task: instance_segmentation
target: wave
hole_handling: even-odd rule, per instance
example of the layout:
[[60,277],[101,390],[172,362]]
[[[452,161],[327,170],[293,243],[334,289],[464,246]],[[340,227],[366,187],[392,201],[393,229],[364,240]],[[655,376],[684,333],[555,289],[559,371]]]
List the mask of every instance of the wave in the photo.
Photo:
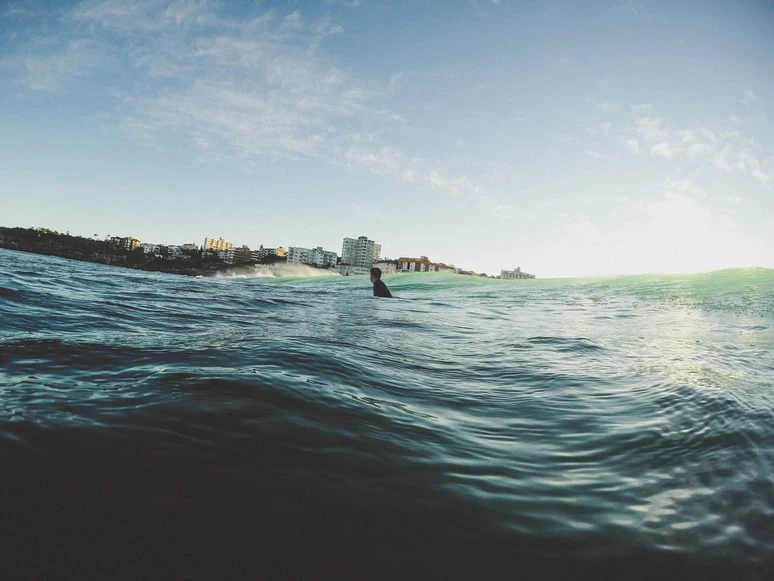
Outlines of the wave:
[[[271,565],[288,568],[275,577],[321,576],[332,570],[338,578],[412,577],[503,577],[532,559],[569,564],[564,578],[626,557],[625,575],[662,563],[659,574],[722,572],[733,578],[755,578],[774,553],[773,433],[774,405],[774,289],[767,269],[735,269],[702,275],[648,275],[586,279],[497,280],[446,273],[384,275],[397,300],[373,299],[367,276],[312,276],[280,270],[260,277],[253,268],[226,278],[192,278],[131,271],[20,254],[2,254],[0,277],[0,461],[10,477],[0,480],[4,508],[0,536],[6,550],[46,578],[52,570],[69,572],[88,546],[101,571],[80,577],[115,578],[130,556],[163,557],[178,576],[198,577],[199,555],[224,563],[262,577]],[[56,552],[57,568],[44,563]]]
[[235,266],[223,272],[219,272],[214,278],[317,278],[322,277],[339,276],[336,272],[303,264],[295,263],[277,263],[279,264],[267,265]]

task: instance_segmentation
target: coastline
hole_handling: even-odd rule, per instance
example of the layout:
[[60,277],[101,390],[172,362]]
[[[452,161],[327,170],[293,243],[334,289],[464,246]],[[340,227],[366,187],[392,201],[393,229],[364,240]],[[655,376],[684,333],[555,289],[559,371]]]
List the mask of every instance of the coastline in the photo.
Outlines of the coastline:
[[215,276],[220,273],[233,269],[234,265],[210,261],[203,261],[200,256],[187,256],[183,258],[166,258],[153,256],[148,258],[144,255],[117,247],[108,242],[44,230],[0,227],[0,248],[37,254],[139,270],[189,276]]

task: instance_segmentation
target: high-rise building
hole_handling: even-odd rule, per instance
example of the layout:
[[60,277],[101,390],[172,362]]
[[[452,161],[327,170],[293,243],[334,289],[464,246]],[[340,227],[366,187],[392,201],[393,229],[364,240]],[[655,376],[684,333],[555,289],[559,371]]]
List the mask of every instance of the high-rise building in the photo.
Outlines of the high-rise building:
[[365,236],[361,236],[356,239],[350,238],[344,238],[342,247],[341,262],[349,266],[358,268],[369,269],[373,263],[379,260],[381,249],[381,245],[369,239]]

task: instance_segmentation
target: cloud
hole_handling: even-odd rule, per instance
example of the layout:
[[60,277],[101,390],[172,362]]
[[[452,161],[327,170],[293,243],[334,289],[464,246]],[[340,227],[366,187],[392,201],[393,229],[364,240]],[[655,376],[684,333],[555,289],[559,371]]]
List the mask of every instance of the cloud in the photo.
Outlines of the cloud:
[[649,104],[634,104],[630,106],[633,113],[637,115],[642,115],[650,113],[653,107]]
[[690,196],[696,198],[702,198],[706,197],[706,192],[691,181],[687,179],[679,180],[673,180],[670,178],[664,182],[664,191],[666,192],[675,193],[686,196]]
[[[408,175],[412,176],[415,174],[404,174],[404,170],[409,162],[402,153],[393,149],[388,147],[384,147],[377,149],[365,149],[358,147],[353,147],[348,149],[344,156],[346,160],[367,169],[376,174],[390,176],[399,179],[403,179]],[[413,177],[404,180],[407,181],[413,181]]]
[[745,106],[749,106],[758,101],[758,96],[751,90],[746,90],[743,94],[741,101]]
[[643,18],[648,18],[647,12],[643,6],[642,3],[636,0],[616,0],[615,2],[611,2],[611,7],[614,13],[622,16],[623,17],[638,19]]
[[393,148],[385,146],[377,148],[357,146],[352,146],[344,153],[343,157],[351,166],[360,167],[378,175],[387,176],[406,183],[428,186],[434,189],[439,189],[451,195],[463,195],[481,205],[487,205],[491,202],[490,198],[482,193],[480,187],[470,181],[468,177],[460,175],[450,175],[438,162],[418,157],[409,157]]
[[612,123],[608,122],[600,123],[599,126],[594,128],[587,128],[586,131],[590,135],[607,137],[610,133],[613,127]]
[[748,152],[744,151],[738,154],[737,159],[737,168],[744,173],[748,173],[755,179],[764,186],[768,186],[771,182],[771,178],[770,174],[764,171],[762,164],[759,159]]
[[360,0],[326,0],[326,5],[340,6],[348,8],[358,8],[361,4]]
[[599,99],[595,97],[587,96],[585,99],[586,103],[590,104],[600,110],[606,111],[614,107],[614,104],[604,100]]
[[631,12],[634,17],[639,17],[642,11],[642,6],[640,3],[633,0],[628,0],[628,6]]
[[711,212],[701,206],[696,192],[703,193],[689,181],[675,182],[667,179],[660,198],[650,199],[640,199],[634,202],[635,208],[644,213],[666,230],[674,233],[674,226],[685,228],[686,231],[692,231],[712,223],[713,219]]
[[635,154],[639,155],[641,151],[640,145],[638,140],[634,138],[631,138],[623,140],[625,145],[626,149]]
[[398,216],[382,209],[369,206],[364,206],[359,204],[354,207],[354,212],[356,216],[359,216],[371,221],[382,222],[399,220]]
[[737,130],[714,131],[706,127],[678,128],[668,126],[659,118],[652,115],[637,117],[631,127],[622,133],[621,142],[628,151],[638,155],[645,153],[652,157],[665,159],[688,158],[698,161],[707,160],[715,167],[725,171],[742,173],[750,176],[766,188],[771,188],[774,168],[762,160],[756,151],[758,147],[754,141],[746,138]]
[[634,126],[636,135],[646,142],[651,142],[663,139],[667,136],[667,132],[663,129],[661,120],[653,117],[641,117],[635,120]]
[[651,156],[658,157],[664,157],[668,158],[675,157],[677,154],[672,148],[669,143],[665,142],[661,142],[651,146],[650,151]]
[[606,155],[602,152],[595,150],[591,149],[587,149],[583,152],[588,156],[598,160],[606,157]]
[[76,77],[86,76],[95,69],[104,65],[107,57],[106,53],[100,51],[98,45],[86,38],[78,38],[64,41],[48,40],[31,42],[23,55],[16,59],[4,58],[0,62],[3,67],[20,71],[22,84],[35,91],[52,92],[61,92],[68,81]]
[[[101,88],[114,98],[124,132],[146,145],[160,150],[182,141],[191,144],[201,162],[235,158],[251,163],[263,158],[316,159],[333,165],[361,168],[378,175],[467,197],[477,204],[484,200],[479,187],[464,176],[456,175],[437,160],[414,158],[380,141],[379,135],[407,126],[402,116],[383,107],[391,84],[361,78],[327,58],[322,46],[326,39],[343,31],[341,26],[329,18],[308,19],[299,10],[280,15],[277,11],[259,12],[237,18],[221,10],[223,4],[206,0],[143,1],[139,0],[93,0],[81,4],[58,16],[58,26],[46,41],[26,40],[7,63],[26,74],[20,76],[29,88],[39,91],[65,90],[70,79],[103,70],[112,83]],[[355,9],[360,2],[331,2]],[[405,80],[407,73],[392,78],[393,86]]]
[[283,19],[282,26],[286,28],[301,29],[302,27],[301,16],[298,11],[294,11]]

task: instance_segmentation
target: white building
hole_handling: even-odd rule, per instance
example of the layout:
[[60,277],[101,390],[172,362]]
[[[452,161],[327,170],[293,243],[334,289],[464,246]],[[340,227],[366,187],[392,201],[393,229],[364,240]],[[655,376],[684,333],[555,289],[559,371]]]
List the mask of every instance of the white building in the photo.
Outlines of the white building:
[[370,267],[368,268],[350,266],[342,263],[338,265],[338,270],[339,274],[343,276],[356,275],[366,275],[370,273]]
[[382,274],[396,274],[397,270],[397,261],[393,260],[381,260],[377,262],[374,262],[372,266],[379,268],[382,272]]
[[369,239],[365,236],[361,236],[356,239],[350,238],[344,238],[342,248],[341,263],[346,266],[361,269],[370,269],[373,263],[379,260],[381,249],[381,245]]
[[452,266],[441,263],[436,263],[429,260],[427,256],[422,256],[418,258],[402,257],[397,260],[397,270],[400,272],[434,272],[447,271],[454,272],[456,269]]
[[520,267],[517,266],[515,269],[510,271],[506,270],[501,270],[501,275],[497,278],[506,279],[534,279],[535,275],[521,271]]
[[338,256],[335,252],[322,250],[324,249],[320,246],[313,249],[298,247],[288,247],[287,262],[294,262],[315,265],[319,267],[335,267],[338,260]]

